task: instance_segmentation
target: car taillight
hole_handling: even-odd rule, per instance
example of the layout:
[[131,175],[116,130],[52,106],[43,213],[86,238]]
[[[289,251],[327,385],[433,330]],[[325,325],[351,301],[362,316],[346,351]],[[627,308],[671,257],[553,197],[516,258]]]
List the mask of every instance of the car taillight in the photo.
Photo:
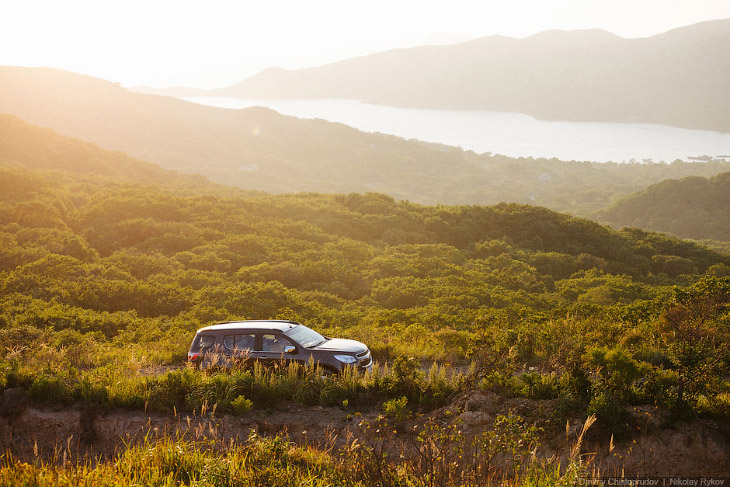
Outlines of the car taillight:
[[197,352],[189,352],[188,355],[188,361],[195,361],[198,359],[199,355],[199,353]]

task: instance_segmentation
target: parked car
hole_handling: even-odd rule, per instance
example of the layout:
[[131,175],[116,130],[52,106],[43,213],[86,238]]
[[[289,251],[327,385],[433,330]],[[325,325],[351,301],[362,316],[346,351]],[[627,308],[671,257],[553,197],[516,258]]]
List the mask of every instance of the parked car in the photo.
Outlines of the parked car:
[[198,330],[188,353],[188,361],[202,367],[239,360],[268,362],[281,361],[293,361],[305,364],[312,362],[319,364],[327,373],[337,373],[348,367],[353,367],[362,372],[372,369],[372,359],[370,351],[366,345],[355,340],[326,337],[303,325],[293,321],[269,320],[227,322],[205,327]]

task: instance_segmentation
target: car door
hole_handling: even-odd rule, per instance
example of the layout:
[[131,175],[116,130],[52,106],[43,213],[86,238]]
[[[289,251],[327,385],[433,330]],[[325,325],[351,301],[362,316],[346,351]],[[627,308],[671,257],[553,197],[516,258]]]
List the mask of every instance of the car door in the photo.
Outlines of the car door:
[[216,353],[216,335],[198,335],[193,343],[188,357],[194,357],[194,361],[196,367],[205,368],[218,364],[218,357]]
[[223,340],[223,345],[226,350],[226,354],[230,357],[231,362],[242,365],[245,364],[249,364],[255,355],[256,333],[238,332],[224,335]]
[[[260,351],[257,351],[255,355],[261,360],[266,363],[272,364],[278,361],[285,361],[296,360],[298,353],[298,347],[287,337],[279,333],[270,332],[265,332],[260,334],[261,342],[261,346]],[[293,353],[289,347],[294,347]]]

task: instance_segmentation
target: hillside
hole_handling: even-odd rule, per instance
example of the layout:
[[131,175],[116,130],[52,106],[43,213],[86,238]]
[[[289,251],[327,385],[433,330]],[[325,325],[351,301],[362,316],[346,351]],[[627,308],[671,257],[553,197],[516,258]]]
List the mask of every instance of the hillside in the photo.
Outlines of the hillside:
[[[726,273],[730,260],[694,244],[636,230],[616,232],[594,223],[534,207],[504,204],[491,207],[425,207],[375,194],[325,195],[312,194],[227,198],[205,195],[182,195],[153,187],[119,183],[93,176],[0,167],[2,190],[0,205],[0,296],[3,302],[2,323],[101,331],[109,338],[141,328],[181,326],[189,333],[202,323],[234,317],[269,318],[285,315],[337,328],[370,341],[379,354],[405,350],[427,359],[462,358],[475,323],[485,316],[557,318],[571,312],[593,314],[605,307],[622,306],[663,296],[670,284],[685,284],[705,272]],[[430,330],[415,342],[386,338],[389,333],[401,334],[408,326]],[[441,339],[460,343],[444,348]],[[41,313],[28,322],[29,313]]]
[[401,197],[414,196],[421,190],[434,188],[436,181],[444,181],[446,173],[454,175],[449,182],[451,191],[470,179],[480,179],[478,165],[456,150],[442,151],[443,147],[376,134],[366,134],[340,124],[286,117],[264,108],[229,110],[202,106],[167,97],[137,94],[105,81],[56,70],[7,67],[0,69],[0,110],[36,124],[49,127],[63,134],[81,138],[176,171],[203,174],[212,180],[250,189],[277,192],[300,191],[348,191],[387,190]]
[[154,164],[134,159],[122,152],[106,150],[88,142],[58,134],[52,130],[32,125],[13,116],[0,113],[0,166],[58,171],[60,177],[65,177],[63,172],[68,172],[102,177],[109,181],[145,184],[150,184],[188,193],[215,193],[221,195],[254,195],[258,192],[242,190],[209,182],[203,176],[182,174],[162,168]]
[[548,31],[520,40],[498,36],[488,37],[456,45],[401,49],[345,60],[319,67],[297,70],[270,69],[230,87],[212,92],[217,95],[254,98],[344,98],[400,107],[521,112],[545,119],[591,121],[638,121],[725,132],[730,131],[730,98],[726,97],[730,79],[730,19],[699,23],[644,39],[623,39],[603,31]]
[[263,108],[232,110],[202,106],[167,97],[137,94],[109,82],[58,70],[0,67],[0,112],[10,113],[31,123],[51,128],[61,134],[80,138],[181,173],[202,174],[212,181],[242,188],[271,192],[311,191],[341,193],[376,191],[397,198],[425,204],[495,204],[501,202],[529,203],[579,215],[585,215],[606,206],[616,197],[629,194],[661,180],[695,175],[707,177],[730,170],[730,163],[610,164],[539,159],[515,159],[497,155],[480,155],[453,147],[358,131],[341,124],[287,117]]
[[[722,379],[729,369],[727,319],[730,294],[730,259],[695,244],[639,230],[619,231],[542,208],[515,204],[427,207],[378,194],[298,194],[243,196],[178,191],[107,175],[57,169],[73,158],[78,141],[62,141],[55,154],[45,150],[44,169],[0,166],[0,385],[2,405],[0,444],[17,459],[58,458],[58,443],[74,454],[59,475],[83,478],[117,475],[108,469],[119,464],[122,485],[141,479],[125,462],[156,462],[155,451],[181,468],[174,472],[143,467],[138,470],[184,481],[209,475],[216,453],[240,451],[250,469],[251,449],[266,448],[260,467],[270,468],[292,451],[288,439],[304,443],[320,468],[325,458],[312,448],[315,441],[348,464],[327,463],[338,485],[363,485],[361,473],[385,431],[404,473],[417,466],[416,437],[466,448],[476,435],[505,432],[510,450],[496,450],[509,461],[525,460],[535,478],[564,475],[566,463],[553,456],[555,445],[590,416],[598,420],[584,446],[587,452],[614,450],[627,455],[638,444],[661,449],[665,423],[674,428],[699,414],[703,425],[717,426],[727,420],[727,393]],[[316,370],[285,366],[197,370],[182,366],[195,329],[213,322],[248,318],[296,319],[328,335],[367,342],[378,363],[374,374],[324,377]],[[677,462],[685,450],[630,458],[604,454],[596,465],[645,474],[694,474],[705,465]],[[714,442],[702,459],[724,468],[725,439],[683,426],[677,444]],[[491,457],[490,443],[486,442],[475,461],[455,456],[451,463],[456,480]],[[0,471],[4,479],[42,475],[43,464],[6,463]],[[83,146],[98,155],[101,168],[121,157]],[[336,417],[341,436],[336,446],[325,418]],[[539,438],[546,464],[531,462]],[[515,471],[497,466],[489,474],[510,476]],[[417,413],[434,415],[441,426],[436,427]],[[83,467],[86,458],[94,458],[100,470]],[[574,475],[588,470],[572,462]],[[58,136],[45,130],[38,132],[52,140]]]
[[635,227],[668,233],[684,238],[730,241],[730,173],[723,173],[711,178],[691,177],[663,181],[622,199],[603,210],[595,213],[595,219],[617,228],[624,227]]

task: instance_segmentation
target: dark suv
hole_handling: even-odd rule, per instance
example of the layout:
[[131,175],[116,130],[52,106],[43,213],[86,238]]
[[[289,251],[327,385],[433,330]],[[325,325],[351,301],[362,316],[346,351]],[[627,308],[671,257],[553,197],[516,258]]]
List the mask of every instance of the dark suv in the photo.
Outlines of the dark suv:
[[337,373],[350,365],[360,371],[372,370],[371,354],[367,346],[355,340],[325,337],[301,324],[292,321],[263,320],[253,321],[226,322],[199,329],[191,345],[188,355],[188,361],[204,367],[216,363],[222,363],[228,360],[257,360],[262,362],[285,361],[295,361],[306,364],[312,361],[319,364],[325,371]]

